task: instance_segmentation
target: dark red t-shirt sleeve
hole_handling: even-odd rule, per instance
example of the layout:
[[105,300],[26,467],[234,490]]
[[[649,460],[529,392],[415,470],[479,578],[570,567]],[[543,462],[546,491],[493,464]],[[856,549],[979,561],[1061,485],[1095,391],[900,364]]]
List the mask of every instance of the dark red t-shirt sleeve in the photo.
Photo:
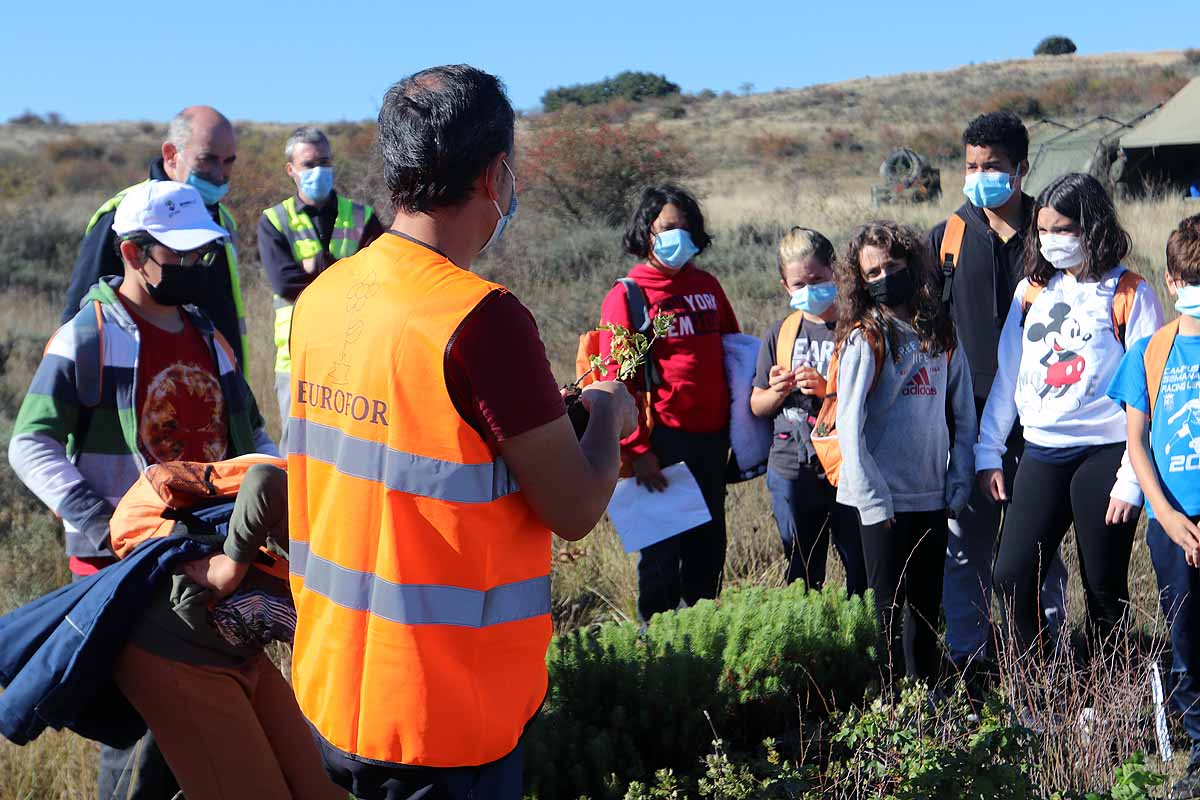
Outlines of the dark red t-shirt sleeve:
[[445,364],[446,380],[452,399],[462,416],[492,444],[502,442],[553,421],[567,412],[532,314],[511,293],[494,291],[463,321],[449,350]]

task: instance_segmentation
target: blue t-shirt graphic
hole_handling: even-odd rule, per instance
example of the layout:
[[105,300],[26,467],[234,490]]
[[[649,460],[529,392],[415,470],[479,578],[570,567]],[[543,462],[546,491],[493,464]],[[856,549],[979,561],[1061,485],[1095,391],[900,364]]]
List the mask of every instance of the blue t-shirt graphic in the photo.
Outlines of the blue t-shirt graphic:
[[[1167,360],[1151,424],[1151,449],[1158,476],[1167,498],[1174,508],[1189,516],[1200,516],[1200,336],[1177,335]],[[1108,396],[1123,406],[1130,406],[1148,414],[1150,409],[1144,358],[1151,337],[1146,337],[1131,346],[1121,362],[1108,390]],[[1145,507],[1150,518],[1155,517],[1148,502]]]

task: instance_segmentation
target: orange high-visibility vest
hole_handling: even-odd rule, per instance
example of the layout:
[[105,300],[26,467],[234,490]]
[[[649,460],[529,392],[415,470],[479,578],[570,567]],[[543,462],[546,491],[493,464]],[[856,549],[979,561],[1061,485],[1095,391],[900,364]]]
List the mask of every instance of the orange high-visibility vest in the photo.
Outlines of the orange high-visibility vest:
[[509,754],[546,695],[545,655],[550,639],[550,532],[531,510],[504,463],[457,411],[443,379],[446,353],[459,326],[489,293],[504,289],[458,267],[437,252],[396,235],[388,235],[322,273],[299,298],[293,316],[289,466],[291,582],[298,618],[292,663],[294,689],[302,712],[328,744],[352,756],[390,763],[442,767],[482,765]]

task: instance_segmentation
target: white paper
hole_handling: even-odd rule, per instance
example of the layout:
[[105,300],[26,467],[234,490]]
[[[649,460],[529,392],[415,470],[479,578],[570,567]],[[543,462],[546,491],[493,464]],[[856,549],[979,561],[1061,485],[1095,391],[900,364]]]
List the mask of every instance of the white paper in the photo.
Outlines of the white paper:
[[652,492],[638,484],[633,477],[619,480],[607,509],[610,519],[620,538],[625,552],[632,553],[712,520],[698,484],[684,462],[665,467],[661,472],[669,484],[664,492]]

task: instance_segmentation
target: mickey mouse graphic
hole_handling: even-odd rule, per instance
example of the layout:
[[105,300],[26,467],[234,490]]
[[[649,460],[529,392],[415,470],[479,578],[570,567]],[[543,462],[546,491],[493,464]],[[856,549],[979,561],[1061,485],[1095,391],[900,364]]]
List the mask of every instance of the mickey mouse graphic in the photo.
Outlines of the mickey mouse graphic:
[[1044,398],[1056,389],[1055,398],[1061,398],[1076,384],[1081,380],[1086,367],[1086,360],[1078,352],[1091,337],[1092,333],[1084,333],[1079,321],[1071,316],[1071,305],[1059,301],[1050,310],[1051,321],[1047,324],[1035,323],[1028,328],[1027,337],[1030,342],[1042,342],[1049,348],[1039,362],[1047,368],[1043,386],[1038,393],[1039,398]]

